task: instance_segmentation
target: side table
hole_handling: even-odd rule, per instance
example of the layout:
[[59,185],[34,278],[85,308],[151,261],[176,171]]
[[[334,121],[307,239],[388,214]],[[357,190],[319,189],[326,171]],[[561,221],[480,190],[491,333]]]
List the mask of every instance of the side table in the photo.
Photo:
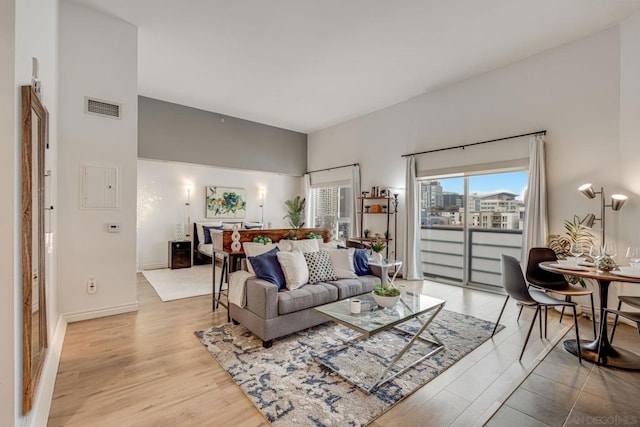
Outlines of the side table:
[[170,269],[189,268],[191,267],[191,241],[168,241],[169,261],[169,265]]
[[[403,262],[399,260],[389,259],[384,259],[381,261],[377,261],[369,260],[369,265],[379,267],[381,270],[381,280],[383,285],[390,283],[393,288],[395,286],[394,282],[403,263]],[[389,278],[388,269],[395,267],[395,271],[392,277],[393,278]]]

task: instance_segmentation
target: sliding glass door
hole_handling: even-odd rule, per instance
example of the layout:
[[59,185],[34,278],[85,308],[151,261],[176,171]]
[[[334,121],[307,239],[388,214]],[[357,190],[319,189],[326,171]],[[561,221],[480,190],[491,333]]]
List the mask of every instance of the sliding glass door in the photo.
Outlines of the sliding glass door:
[[519,257],[522,240],[522,229],[525,212],[523,198],[527,180],[526,170],[486,173],[460,174],[460,176],[432,177],[421,180],[421,201],[420,205],[421,231],[421,252],[422,268],[425,278],[482,286],[500,286],[500,255],[503,253]]

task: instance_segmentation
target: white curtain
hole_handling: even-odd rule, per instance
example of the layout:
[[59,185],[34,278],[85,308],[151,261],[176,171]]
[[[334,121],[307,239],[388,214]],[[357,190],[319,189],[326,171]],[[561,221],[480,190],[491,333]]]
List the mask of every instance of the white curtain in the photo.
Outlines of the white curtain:
[[351,191],[352,197],[351,203],[350,226],[350,237],[356,237],[360,236],[358,217],[357,213],[359,207],[358,198],[361,194],[360,173],[360,169],[359,165],[354,165],[352,168],[352,187]]
[[416,162],[414,156],[408,156],[406,166],[406,204],[405,213],[406,235],[404,241],[404,252],[403,277],[408,280],[422,280],[423,276],[421,271],[420,250],[420,236],[419,205],[420,201],[419,186],[416,179]]
[[525,197],[525,216],[524,220],[521,265],[526,268],[527,259],[530,248],[535,247],[545,247],[548,233],[548,221],[547,202],[546,179],[545,160],[544,137],[541,135],[536,135],[531,138],[529,145],[529,166],[527,190]]
[[304,187],[304,196],[306,200],[305,206],[304,219],[305,227],[314,227],[314,224],[312,222],[312,207],[313,203],[310,174],[306,173],[303,177]]

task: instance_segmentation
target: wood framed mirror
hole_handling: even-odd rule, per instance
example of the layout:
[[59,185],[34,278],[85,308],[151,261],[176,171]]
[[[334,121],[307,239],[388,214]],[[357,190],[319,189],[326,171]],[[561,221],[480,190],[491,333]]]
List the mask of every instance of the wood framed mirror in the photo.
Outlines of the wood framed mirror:
[[47,346],[46,296],[45,291],[45,247],[45,153],[48,135],[48,114],[32,86],[22,86],[22,192],[21,196],[22,206],[22,259],[23,305],[23,390],[22,413],[25,414],[30,411],[45,357]]

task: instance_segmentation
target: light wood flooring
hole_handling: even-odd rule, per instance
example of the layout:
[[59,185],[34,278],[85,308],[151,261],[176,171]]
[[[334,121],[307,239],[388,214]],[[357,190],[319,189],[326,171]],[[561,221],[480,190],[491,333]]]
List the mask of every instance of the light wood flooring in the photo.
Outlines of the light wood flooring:
[[[50,426],[268,426],[267,422],[196,338],[192,332],[226,322],[226,310],[211,312],[211,296],[204,296],[163,303],[143,277],[138,275],[139,312],[68,324],[49,419]],[[540,339],[535,329],[521,363],[517,360],[532,312],[525,310],[520,325],[516,323],[517,308],[510,303],[501,321],[507,328],[373,422],[371,426],[462,426],[483,425],[497,410],[527,414],[513,402],[521,399],[513,390],[530,390],[528,383],[518,386],[540,363],[541,355],[551,350],[569,329],[571,318],[567,316],[560,325],[558,313],[550,313],[548,339]],[[495,322],[504,299],[501,295],[424,281],[405,283],[408,289],[420,288],[427,294],[447,300],[446,308]],[[592,364],[572,370],[578,359],[554,350],[550,356],[560,372],[591,370]],[[615,344],[622,344],[633,335],[620,327]],[[613,374],[602,381],[626,383],[623,375]],[[497,426],[512,419],[495,417],[490,421]],[[583,331],[590,331],[586,322]],[[551,388],[554,394],[561,388]],[[509,405],[501,406],[509,398]]]

